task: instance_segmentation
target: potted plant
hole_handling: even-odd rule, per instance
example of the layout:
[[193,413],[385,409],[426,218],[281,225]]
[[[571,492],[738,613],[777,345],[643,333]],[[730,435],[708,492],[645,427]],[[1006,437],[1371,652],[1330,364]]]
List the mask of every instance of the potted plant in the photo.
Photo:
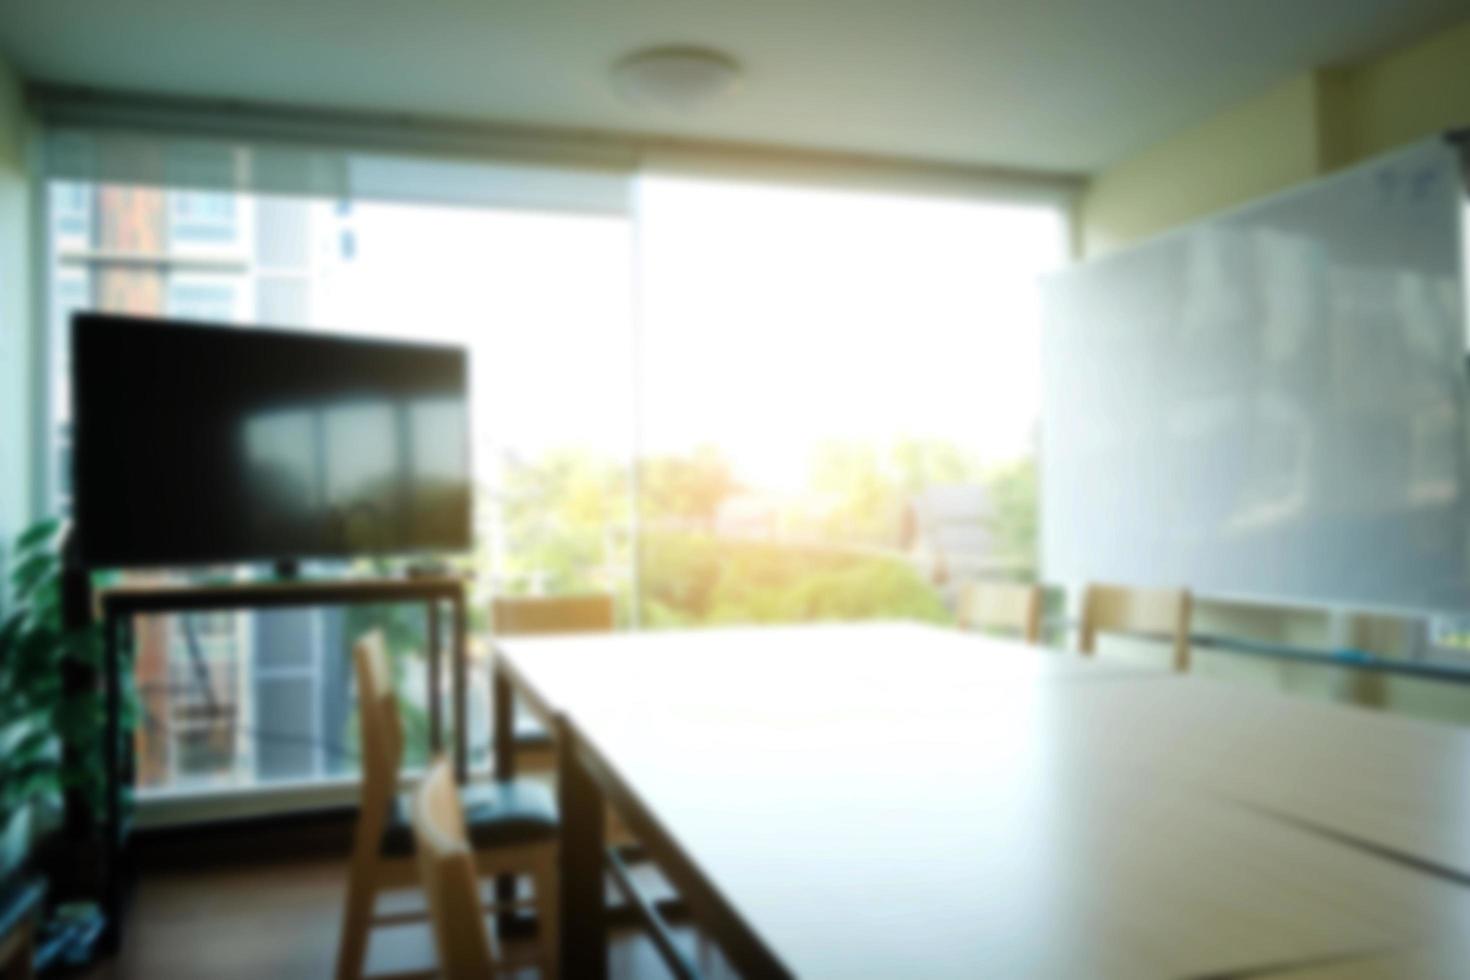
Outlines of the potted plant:
[[[15,541],[8,581],[10,592],[0,624],[0,884],[13,877],[29,862],[58,883],[66,886],[79,878],[76,856],[87,851],[103,809],[105,779],[100,750],[104,708],[97,682],[103,653],[100,628],[93,624],[69,628],[62,615],[62,525],[54,519],[33,524]],[[61,827],[63,814],[69,839],[40,858],[42,840]],[[130,726],[136,700],[127,684],[122,714],[125,726]]]

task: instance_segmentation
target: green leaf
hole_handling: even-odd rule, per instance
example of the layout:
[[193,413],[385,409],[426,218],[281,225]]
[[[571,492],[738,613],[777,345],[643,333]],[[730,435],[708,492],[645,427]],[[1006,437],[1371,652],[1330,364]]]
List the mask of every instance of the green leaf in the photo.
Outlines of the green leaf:
[[3,660],[20,631],[25,628],[27,618],[24,612],[18,610],[10,613],[0,625],[0,662]]
[[61,620],[61,596],[59,579],[53,576],[36,584],[30,596],[31,611],[34,618],[49,623],[59,624]]
[[16,545],[18,550],[29,550],[50,541],[60,531],[61,521],[55,517],[34,523],[17,538]]
[[[60,803],[60,788],[74,785],[89,802],[92,815],[100,817],[104,785],[101,760],[104,714],[100,681],[80,690],[67,690],[68,666],[82,664],[100,667],[103,655],[102,632],[96,625],[74,630],[63,627],[58,546],[59,521],[45,521],[22,534],[9,577],[15,588],[13,611],[0,622],[0,717],[6,720],[0,727],[0,811],[41,801]],[[122,708],[126,727],[137,716],[138,698],[125,673]]]
[[33,672],[58,670],[60,665],[61,637],[54,631],[44,628],[36,628],[23,634],[14,645],[13,654],[16,666]]
[[55,733],[68,745],[73,747],[81,759],[91,759],[100,748],[102,721],[95,702],[74,698],[60,703],[52,715]]
[[11,726],[4,740],[7,744],[5,751],[0,754],[0,771],[13,769],[41,757],[44,753],[35,752],[36,740],[32,738],[33,732],[24,730],[24,726]]
[[58,773],[53,766],[34,765],[23,770],[16,776],[7,780],[4,787],[5,796],[15,803],[22,803],[39,797],[57,792],[65,782],[58,778]]
[[54,754],[56,743],[54,734],[45,730],[34,730],[23,737],[6,752],[7,759],[26,760],[48,758]]
[[54,575],[58,566],[57,557],[48,553],[40,553],[24,558],[11,573],[11,581],[18,594],[23,597],[29,597],[34,590],[50,576]]
[[92,667],[100,671],[103,666],[103,649],[100,636],[93,630],[74,631],[59,640],[60,652],[66,657],[75,661]]

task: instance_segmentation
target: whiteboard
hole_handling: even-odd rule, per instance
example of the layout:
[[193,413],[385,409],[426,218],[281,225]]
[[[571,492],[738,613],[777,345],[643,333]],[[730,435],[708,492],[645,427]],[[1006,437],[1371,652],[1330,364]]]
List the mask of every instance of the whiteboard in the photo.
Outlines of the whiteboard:
[[1049,581],[1188,586],[1203,595],[1378,609],[1446,610],[1470,608],[1470,426],[1461,228],[1464,204],[1459,151],[1438,138],[1051,277],[1044,283],[1041,538],[1043,571]]

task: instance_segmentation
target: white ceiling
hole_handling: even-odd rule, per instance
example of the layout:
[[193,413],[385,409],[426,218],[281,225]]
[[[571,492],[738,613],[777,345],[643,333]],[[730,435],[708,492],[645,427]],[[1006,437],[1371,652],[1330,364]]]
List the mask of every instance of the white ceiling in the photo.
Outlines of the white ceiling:
[[[1355,61],[1422,36],[1470,14],[1465,0],[638,0],[0,0],[0,50],[27,79],[166,93],[466,117],[504,122],[755,142],[1064,172],[1092,172],[1192,122],[1309,67]],[[747,69],[742,89],[727,102],[687,118],[630,108],[613,97],[607,67],[631,49],[658,43],[696,43],[725,49]]]

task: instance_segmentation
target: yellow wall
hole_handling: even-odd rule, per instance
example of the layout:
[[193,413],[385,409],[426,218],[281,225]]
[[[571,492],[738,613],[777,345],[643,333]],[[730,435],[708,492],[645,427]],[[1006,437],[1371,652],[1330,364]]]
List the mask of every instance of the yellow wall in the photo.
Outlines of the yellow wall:
[[1446,129],[1470,125],[1470,25],[1469,21],[1426,40],[1363,64],[1311,71],[1196,125],[1101,172],[1090,183],[1077,209],[1082,253],[1089,257],[1282,189],[1332,169]]
[[1079,208],[1084,254],[1093,255],[1308,178],[1315,173],[1318,164],[1315,134],[1316,88],[1314,77],[1302,77],[1281,85],[1258,98],[1216,116],[1105,171],[1090,182]]
[[8,542],[31,515],[31,485],[29,460],[31,404],[30,323],[31,310],[30,219],[31,188],[28,177],[31,122],[23,104],[21,82],[9,65],[0,58],[0,559],[8,553]]
[[1355,158],[1368,157],[1432,133],[1470,125],[1470,20],[1420,43],[1346,72],[1343,113],[1339,121],[1344,128],[1348,146]]

